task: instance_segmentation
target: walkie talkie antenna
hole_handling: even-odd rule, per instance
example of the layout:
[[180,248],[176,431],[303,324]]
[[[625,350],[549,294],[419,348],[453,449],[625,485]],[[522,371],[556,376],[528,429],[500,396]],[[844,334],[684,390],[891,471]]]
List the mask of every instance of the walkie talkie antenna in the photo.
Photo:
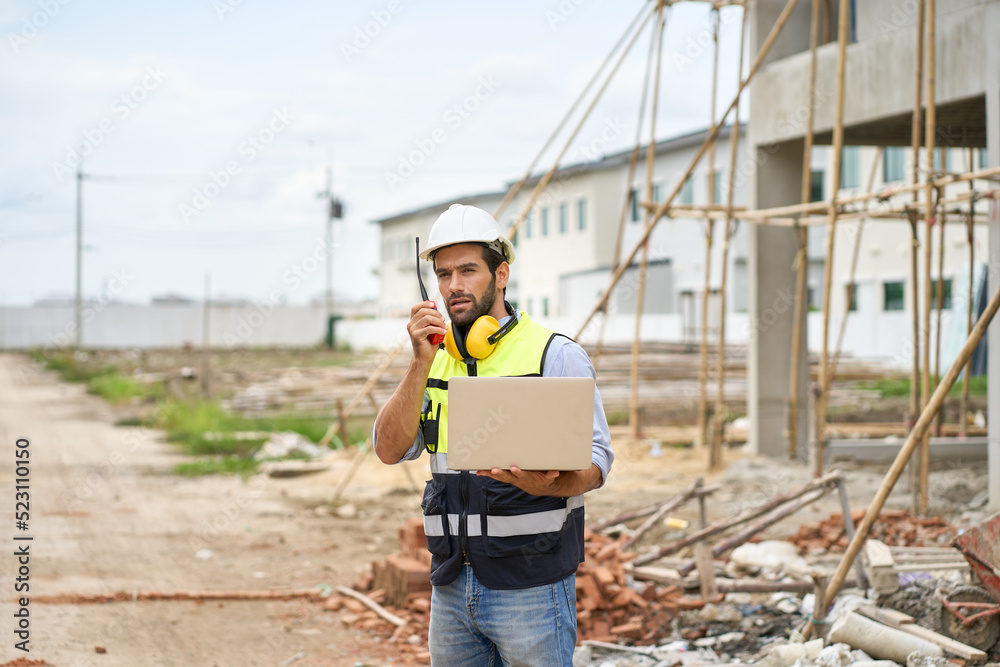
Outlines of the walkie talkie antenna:
[[428,301],[429,300],[427,292],[423,283],[420,268],[419,236],[415,237],[416,253],[416,264],[418,280],[421,296],[424,301]]
[[[425,287],[422,278],[420,267],[419,237],[415,237],[416,253],[416,265],[419,287],[423,301],[430,301]],[[442,334],[429,334],[428,339],[432,345],[439,345],[445,340],[445,336]],[[436,304],[432,301],[431,302],[432,306],[436,308]]]

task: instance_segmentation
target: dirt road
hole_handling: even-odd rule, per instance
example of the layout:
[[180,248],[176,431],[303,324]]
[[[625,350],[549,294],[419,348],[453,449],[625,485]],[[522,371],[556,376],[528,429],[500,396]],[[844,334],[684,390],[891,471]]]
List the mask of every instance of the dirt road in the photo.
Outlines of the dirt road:
[[[60,667],[93,665],[152,666],[204,665],[211,666],[277,665],[298,655],[297,665],[396,664],[392,648],[342,626],[337,616],[307,601],[148,602],[78,605],[29,603],[29,654],[18,650],[15,619],[18,569],[14,549],[29,546],[29,597],[133,591],[228,591],[300,588],[351,583],[371,560],[392,551],[397,522],[367,522],[363,511],[350,520],[311,511],[340,475],[339,464],[324,478],[309,481],[317,500],[311,504],[308,493],[289,495],[282,485],[261,475],[246,482],[234,477],[182,478],[167,472],[181,460],[157,430],[114,427],[114,415],[101,399],[85,394],[82,386],[59,383],[52,373],[38,371],[24,356],[0,355],[0,440],[4,461],[0,468],[0,497],[5,498],[0,567],[0,662],[24,656]],[[15,529],[15,440],[29,440],[30,518],[26,532]]]

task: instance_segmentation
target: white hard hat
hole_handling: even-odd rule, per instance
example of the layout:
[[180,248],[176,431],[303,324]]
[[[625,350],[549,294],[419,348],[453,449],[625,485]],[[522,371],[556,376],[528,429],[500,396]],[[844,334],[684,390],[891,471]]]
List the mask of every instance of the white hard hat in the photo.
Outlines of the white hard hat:
[[459,204],[454,204],[437,218],[430,231],[427,247],[419,254],[422,259],[430,260],[434,252],[445,246],[464,243],[475,243],[484,244],[500,253],[510,265],[514,260],[514,249],[512,243],[501,234],[499,224],[488,212],[477,207]]

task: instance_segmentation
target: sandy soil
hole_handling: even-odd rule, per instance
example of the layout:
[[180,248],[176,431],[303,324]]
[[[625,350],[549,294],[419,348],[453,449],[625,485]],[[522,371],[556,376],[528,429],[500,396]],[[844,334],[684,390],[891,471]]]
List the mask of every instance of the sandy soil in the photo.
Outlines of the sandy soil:
[[[0,440],[6,463],[0,466],[0,495],[8,499],[7,526],[0,537],[12,546],[14,534],[31,535],[30,592],[33,596],[139,591],[253,591],[350,585],[372,562],[396,550],[396,531],[404,517],[419,516],[419,490],[427,476],[426,459],[401,466],[385,466],[368,456],[338,503],[330,503],[333,491],[350,466],[353,453],[331,453],[326,472],[293,479],[217,477],[186,479],[168,473],[181,458],[156,430],[114,427],[115,413],[103,401],[36,368],[24,357],[0,354]],[[232,601],[223,603],[139,602],[92,605],[31,603],[31,657],[60,667],[94,665],[408,665],[395,646],[344,627],[337,612],[324,612],[319,604],[303,601]],[[671,496],[705,470],[704,452],[664,447],[656,456],[646,443],[616,444],[617,462],[606,487],[588,496],[588,515],[596,519]],[[708,503],[709,520],[719,519],[811,478],[805,467],[727,453],[728,470],[705,479],[722,485]],[[934,472],[932,509],[959,519],[969,499],[986,486],[982,467],[953,465]],[[0,561],[0,637],[0,661],[24,655],[13,647],[16,562],[9,547]],[[16,437],[31,440],[31,528],[22,534],[14,528],[14,448]],[[851,468],[848,486],[854,507],[867,506],[886,467]],[[837,499],[829,498],[772,530],[773,535],[792,534],[800,522],[817,520],[840,508]],[[889,501],[902,509],[910,504],[904,483]],[[696,520],[697,504],[678,509],[674,516]],[[651,534],[644,543],[652,545],[662,534]]]

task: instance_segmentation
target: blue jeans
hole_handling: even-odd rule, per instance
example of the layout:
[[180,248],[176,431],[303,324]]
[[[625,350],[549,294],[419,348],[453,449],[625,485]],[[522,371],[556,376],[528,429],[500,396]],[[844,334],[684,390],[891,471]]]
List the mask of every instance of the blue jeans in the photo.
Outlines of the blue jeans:
[[457,579],[450,585],[433,587],[429,639],[432,665],[451,667],[492,667],[500,665],[515,667],[571,667],[576,638],[576,611],[575,574],[553,584],[523,589],[501,590],[487,588],[478,581],[471,565],[465,564]]

